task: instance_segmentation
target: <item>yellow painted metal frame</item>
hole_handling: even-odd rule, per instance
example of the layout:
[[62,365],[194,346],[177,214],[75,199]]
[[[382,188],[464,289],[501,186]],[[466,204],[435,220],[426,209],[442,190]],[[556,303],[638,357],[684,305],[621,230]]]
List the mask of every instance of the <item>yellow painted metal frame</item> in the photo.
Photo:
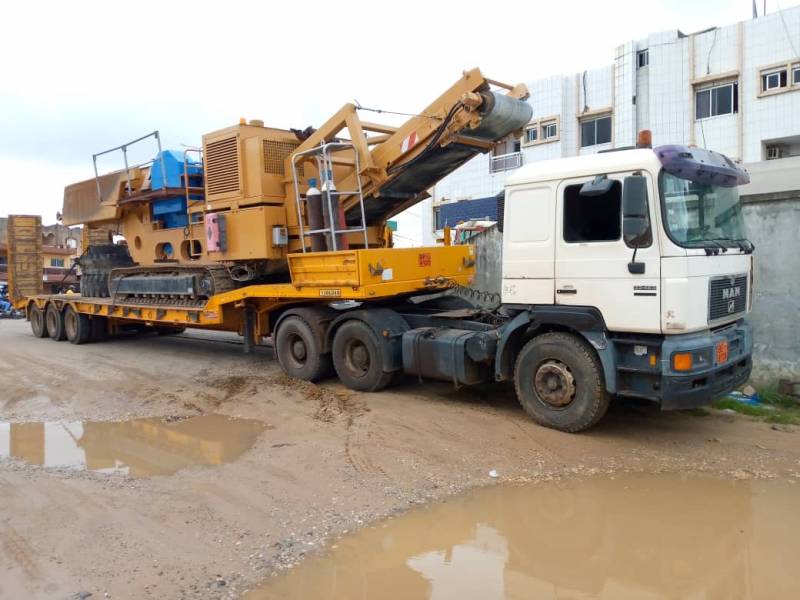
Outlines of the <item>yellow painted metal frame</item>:
[[242,332],[242,309],[253,309],[257,312],[256,337],[270,335],[270,313],[280,306],[339,300],[371,301],[416,292],[440,290],[454,284],[465,285],[471,283],[475,270],[475,253],[473,245],[415,248],[382,248],[298,254],[289,255],[292,283],[251,285],[213,296],[203,307],[179,308],[164,306],[115,304],[108,298],[85,299],[79,295],[31,296],[26,306],[35,303],[42,311],[52,302],[62,311],[68,304],[78,312],[93,317],[107,317],[118,323],[144,323]]

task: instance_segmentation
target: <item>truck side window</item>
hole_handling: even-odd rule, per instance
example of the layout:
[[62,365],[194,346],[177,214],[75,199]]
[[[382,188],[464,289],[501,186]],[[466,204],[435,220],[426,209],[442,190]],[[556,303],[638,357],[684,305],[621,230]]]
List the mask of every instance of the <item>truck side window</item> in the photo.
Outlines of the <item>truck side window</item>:
[[589,197],[580,195],[581,184],[567,186],[564,190],[564,219],[563,234],[565,242],[588,242],[611,241],[619,240],[621,236],[621,205],[622,187],[619,181],[614,181],[610,190],[605,194]]

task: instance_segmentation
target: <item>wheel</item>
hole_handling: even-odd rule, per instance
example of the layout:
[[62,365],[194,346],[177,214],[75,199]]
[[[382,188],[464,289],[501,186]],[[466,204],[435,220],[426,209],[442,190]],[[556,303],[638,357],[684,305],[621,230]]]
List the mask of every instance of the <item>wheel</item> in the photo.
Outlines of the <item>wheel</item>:
[[394,372],[384,372],[381,350],[381,341],[369,326],[360,320],[350,320],[341,325],[334,335],[332,351],[333,361],[336,372],[342,382],[350,389],[361,391],[378,391],[386,387],[393,380]]
[[91,329],[90,341],[95,342],[100,342],[105,340],[108,336],[108,322],[106,317],[95,316],[90,319]]
[[53,302],[47,305],[45,313],[45,320],[48,333],[51,339],[58,341],[62,341],[66,339],[64,328],[64,324],[63,315]]
[[602,418],[608,408],[609,397],[606,391],[601,364],[593,348],[580,338],[570,334],[555,332],[536,336],[524,346],[517,357],[514,377],[517,396],[525,411],[539,424],[566,432],[577,432],[589,428]]
[[300,379],[313,382],[318,381],[328,376],[331,371],[331,359],[330,354],[323,354],[320,345],[309,324],[299,316],[293,315],[285,318],[280,324],[275,336],[275,352],[280,365],[287,375]]
[[90,340],[92,332],[92,326],[91,321],[88,315],[79,313],[71,306],[67,306],[63,314],[63,319],[65,334],[68,341],[73,344],[83,344]]
[[38,305],[31,303],[29,311],[29,319],[31,324],[31,328],[34,335],[39,338],[43,338],[48,337],[48,332],[45,315]]

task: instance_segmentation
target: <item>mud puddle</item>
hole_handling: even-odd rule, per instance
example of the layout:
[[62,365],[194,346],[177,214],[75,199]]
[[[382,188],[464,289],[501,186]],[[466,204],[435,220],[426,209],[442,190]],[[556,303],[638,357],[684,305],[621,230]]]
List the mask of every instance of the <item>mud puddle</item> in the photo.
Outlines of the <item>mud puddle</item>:
[[133,477],[171,474],[183,468],[196,465],[218,465],[235,460],[253,445],[259,434],[270,427],[261,421],[245,419],[234,419],[221,415],[212,414],[172,421],[156,418],[150,418],[116,422],[68,421],[20,423],[0,423],[0,458],[8,457],[23,460],[33,465],[126,474]]
[[734,481],[673,475],[625,475],[568,482],[492,486],[370,527],[338,541],[327,555],[313,558],[244,596],[246,600],[285,599],[449,599],[652,598],[800,598],[800,575],[795,565],[800,551],[800,484],[757,481]]

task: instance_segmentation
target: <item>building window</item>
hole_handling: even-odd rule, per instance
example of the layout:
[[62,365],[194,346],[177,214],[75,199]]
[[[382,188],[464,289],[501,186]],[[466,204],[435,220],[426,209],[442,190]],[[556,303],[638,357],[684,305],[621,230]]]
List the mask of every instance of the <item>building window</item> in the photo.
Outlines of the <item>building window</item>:
[[597,196],[581,196],[580,191],[582,184],[567,186],[564,191],[564,221],[563,233],[565,242],[594,242],[619,240],[621,236],[621,183],[616,179],[607,193]]
[[695,118],[698,120],[713,116],[738,113],[738,82],[733,82],[728,84],[697,90],[695,95],[696,99],[696,111]]
[[649,66],[649,49],[645,49],[637,52],[637,68],[641,68]]
[[50,266],[53,267],[64,267],[64,259],[62,258],[51,258],[50,261]]
[[787,87],[787,70],[784,68],[765,72],[762,72],[761,76],[762,90],[764,92]]
[[586,147],[601,144],[611,143],[611,115],[602,117],[581,121],[581,147]]
[[528,146],[557,141],[559,138],[559,129],[560,115],[549,115],[529,122],[525,129],[522,139],[522,146]]
[[796,65],[794,65],[792,69],[792,75],[793,73],[792,81],[794,85],[800,84],[800,64]]
[[7,256],[3,255],[1,256],[0,257],[0,265],[7,265]]

